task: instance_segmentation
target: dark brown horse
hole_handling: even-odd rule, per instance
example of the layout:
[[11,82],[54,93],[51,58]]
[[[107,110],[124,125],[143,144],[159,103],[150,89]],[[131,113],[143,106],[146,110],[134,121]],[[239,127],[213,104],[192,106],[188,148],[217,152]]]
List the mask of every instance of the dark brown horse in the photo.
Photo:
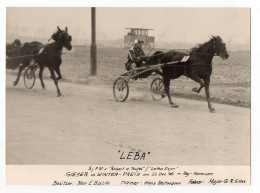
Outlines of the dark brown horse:
[[[175,51],[175,50],[165,53],[158,51],[151,57],[149,63],[157,64],[160,63],[166,63],[162,68],[162,72],[161,74],[163,78],[165,91],[168,97],[170,105],[175,108],[179,106],[173,102],[171,98],[170,91],[170,80],[179,78],[180,76],[184,75],[199,83],[200,83],[200,87],[191,89],[195,92],[199,93],[203,87],[205,87],[205,91],[210,112],[215,112],[215,109],[212,107],[210,97],[209,88],[210,82],[210,78],[212,71],[212,60],[214,56],[219,56],[223,59],[228,59],[229,55],[226,49],[226,45],[219,36],[213,36],[210,40],[190,50],[189,53],[186,51]],[[167,63],[172,63],[170,62],[177,61],[182,61],[183,57],[189,55],[189,59],[185,62],[180,62],[176,64],[172,64],[167,65]]]
[[[39,77],[41,82],[42,88],[45,88],[45,84],[44,84],[42,76],[44,68],[44,67],[48,67],[49,70],[51,74],[51,77],[56,85],[58,96],[62,96],[60,90],[58,86],[58,80],[62,78],[62,76],[60,70],[60,66],[62,62],[62,58],[61,58],[63,47],[64,47],[68,50],[72,50],[71,40],[72,42],[72,37],[68,34],[68,30],[67,27],[63,30],[62,30],[58,27],[57,26],[58,30],[52,35],[52,39],[55,41],[53,43],[46,45],[41,53],[34,57],[35,61],[39,64],[40,69],[39,73]],[[58,76],[56,79],[55,72],[56,72]]]

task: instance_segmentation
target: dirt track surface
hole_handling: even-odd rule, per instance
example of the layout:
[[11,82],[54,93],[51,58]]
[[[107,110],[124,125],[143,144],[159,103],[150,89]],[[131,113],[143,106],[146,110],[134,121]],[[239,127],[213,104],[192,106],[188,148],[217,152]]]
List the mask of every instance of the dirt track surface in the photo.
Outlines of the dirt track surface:
[[[15,77],[7,74],[6,91],[6,142],[7,164],[81,164],[85,165],[90,164],[153,164],[157,165],[168,164],[173,165],[177,164],[186,165],[250,165],[250,109],[212,103],[217,113],[209,113],[206,102],[176,98],[174,100],[180,107],[176,109],[170,107],[167,99],[157,102],[152,100],[148,91],[138,91],[130,87],[130,94],[128,100],[123,103],[115,102],[113,97],[112,86],[81,85],[61,81],[59,85],[62,93],[62,97],[57,97],[56,89],[52,81],[45,80],[47,90],[42,90],[37,78],[35,87],[31,90],[26,89],[23,84],[22,79],[17,87],[13,87],[12,83]],[[151,152],[146,155],[145,160],[120,160],[121,152]]]

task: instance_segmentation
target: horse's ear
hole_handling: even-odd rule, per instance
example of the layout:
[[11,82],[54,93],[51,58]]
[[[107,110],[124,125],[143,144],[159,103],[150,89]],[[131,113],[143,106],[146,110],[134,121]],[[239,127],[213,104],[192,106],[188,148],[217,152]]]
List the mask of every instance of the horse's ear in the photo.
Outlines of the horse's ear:
[[66,25],[65,30],[65,32],[68,32],[68,29]]
[[211,35],[212,39],[215,39],[215,36]]
[[62,31],[57,25],[57,28],[59,32]]

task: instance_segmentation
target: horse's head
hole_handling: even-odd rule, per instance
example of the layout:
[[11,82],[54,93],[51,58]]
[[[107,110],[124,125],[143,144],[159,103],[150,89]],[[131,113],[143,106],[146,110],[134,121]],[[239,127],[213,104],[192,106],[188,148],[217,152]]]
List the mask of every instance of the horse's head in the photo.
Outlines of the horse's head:
[[57,42],[57,43],[63,47],[64,47],[68,50],[71,50],[72,49],[71,40],[72,42],[72,37],[68,34],[68,30],[66,26],[65,30],[61,30],[58,26],[57,28],[59,30],[52,35],[52,39]]
[[226,48],[226,45],[221,38],[222,37],[216,36],[212,36],[211,42],[212,41],[214,43],[214,47],[215,53],[223,59],[228,59],[229,55]]

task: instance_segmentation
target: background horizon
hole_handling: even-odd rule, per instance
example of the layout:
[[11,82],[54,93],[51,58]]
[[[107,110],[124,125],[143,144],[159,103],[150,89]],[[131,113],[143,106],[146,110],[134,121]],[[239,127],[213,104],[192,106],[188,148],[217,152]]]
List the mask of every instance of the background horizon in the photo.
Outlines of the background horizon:
[[[154,36],[157,43],[156,48],[175,49],[187,49],[209,40],[212,35],[219,35],[227,45],[227,49],[231,51],[250,50],[250,8],[96,8],[96,18],[97,42],[98,46],[102,46],[123,47],[124,43],[123,39],[127,32],[125,28],[129,27],[148,28],[155,29],[149,32],[149,36]],[[63,29],[67,26],[73,38],[73,45],[90,45],[91,41],[91,7],[75,8],[59,8],[41,7],[42,8],[11,7],[7,8],[6,30],[7,34],[6,41],[11,42],[16,38],[20,39],[23,43],[29,41],[38,41],[47,43],[53,32],[55,32],[58,26]]]

